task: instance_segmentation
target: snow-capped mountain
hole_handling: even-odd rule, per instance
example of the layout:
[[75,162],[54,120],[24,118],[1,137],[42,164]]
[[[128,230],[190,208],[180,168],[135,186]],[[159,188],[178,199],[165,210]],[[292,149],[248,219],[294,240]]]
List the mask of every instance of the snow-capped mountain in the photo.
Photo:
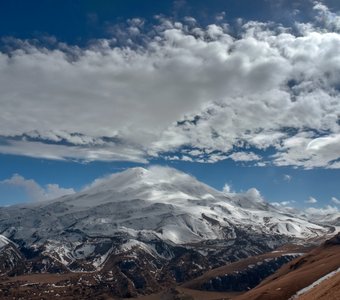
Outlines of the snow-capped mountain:
[[[160,265],[174,266],[187,252],[196,257],[201,264],[197,271],[220,265],[228,261],[270,250],[286,242],[311,239],[325,235],[332,230],[331,226],[317,225],[306,220],[281,211],[265,202],[254,189],[242,194],[226,194],[216,190],[200,182],[191,176],[171,168],[155,166],[147,169],[141,168],[134,168],[97,180],[80,192],[50,201],[0,208],[0,245],[14,243],[25,258],[39,260],[41,264],[40,270],[49,271],[93,271],[103,269],[115,257],[129,253],[136,258],[137,253],[155,273]],[[30,272],[35,268],[32,262],[25,272]],[[176,281],[179,275],[175,272]]]
[[130,169],[96,181],[82,192],[47,202],[16,206],[0,210],[1,217],[0,226],[2,234],[36,244],[40,244],[61,234],[67,229],[78,230],[92,236],[100,235],[110,237],[116,233],[123,231],[133,236],[139,233],[143,235],[153,235],[165,240],[178,244],[225,238],[225,233],[223,229],[235,225],[239,227],[249,227],[260,232],[271,234],[282,234],[297,238],[314,237],[325,232],[324,228],[290,215],[284,214],[258,197],[253,197],[252,193],[228,196],[200,182],[191,176],[173,169],[161,167],[151,167],[150,169],[138,168]]

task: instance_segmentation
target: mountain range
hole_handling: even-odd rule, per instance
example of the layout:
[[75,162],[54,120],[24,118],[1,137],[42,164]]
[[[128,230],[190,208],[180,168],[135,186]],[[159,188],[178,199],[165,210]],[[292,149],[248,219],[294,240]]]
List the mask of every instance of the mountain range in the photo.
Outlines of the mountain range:
[[[80,192],[52,200],[0,208],[0,272],[4,281],[21,288],[20,283],[13,283],[9,278],[24,276],[41,276],[48,273],[53,283],[55,274],[66,280],[63,284],[87,282],[82,288],[82,297],[103,297],[107,295],[118,297],[128,297],[159,292],[165,288],[191,281],[215,269],[241,260],[271,252],[286,245],[299,245],[298,249],[270,256],[263,266],[262,274],[269,276],[286,263],[302,255],[306,248],[317,244],[335,234],[339,228],[339,215],[328,216],[325,220],[312,220],[312,216],[287,211],[272,205],[264,200],[255,188],[243,193],[223,193],[178,170],[166,167],[155,166],[148,168],[133,168],[96,180]],[[243,291],[261,282],[264,278],[256,278],[252,285],[238,287]],[[219,290],[212,284],[202,284],[207,290]],[[2,300],[8,296],[2,292]]]

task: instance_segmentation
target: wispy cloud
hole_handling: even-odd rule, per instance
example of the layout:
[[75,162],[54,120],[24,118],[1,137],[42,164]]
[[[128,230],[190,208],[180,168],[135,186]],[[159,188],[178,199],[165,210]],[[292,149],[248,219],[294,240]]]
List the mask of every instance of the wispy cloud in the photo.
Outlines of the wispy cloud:
[[305,203],[312,204],[314,204],[318,202],[317,199],[316,199],[313,197],[309,197],[309,199],[305,201]]
[[340,205],[340,200],[338,198],[334,197],[332,197],[331,200],[334,204],[339,205]]
[[291,205],[295,203],[295,201],[282,201],[280,202],[271,202],[272,205],[280,207],[285,207],[289,205]]
[[292,176],[287,174],[284,174],[283,176],[283,180],[289,182],[292,180]]

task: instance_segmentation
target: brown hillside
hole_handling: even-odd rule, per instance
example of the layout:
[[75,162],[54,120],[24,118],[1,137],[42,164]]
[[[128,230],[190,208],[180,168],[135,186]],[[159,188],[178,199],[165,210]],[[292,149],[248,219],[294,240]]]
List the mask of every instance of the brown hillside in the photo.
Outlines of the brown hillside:
[[[340,267],[340,232],[338,235],[327,241],[321,246],[307,254],[285,265],[274,274],[265,280],[255,288],[244,294],[232,299],[239,300],[274,300],[287,300],[298,291],[308,286],[320,278]],[[332,299],[330,298],[314,298],[317,299]],[[318,295],[323,292],[320,290]]]

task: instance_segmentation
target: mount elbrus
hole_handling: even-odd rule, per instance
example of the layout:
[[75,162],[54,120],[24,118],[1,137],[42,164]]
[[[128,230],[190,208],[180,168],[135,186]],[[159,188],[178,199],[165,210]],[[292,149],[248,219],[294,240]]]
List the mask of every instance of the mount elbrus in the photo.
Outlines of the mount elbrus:
[[0,271],[3,276],[43,273],[54,274],[81,274],[82,278],[97,278],[96,284],[106,293],[119,296],[130,296],[155,292],[172,285],[190,280],[201,275],[208,270],[251,256],[267,252],[288,243],[301,244],[310,243],[336,231],[337,225],[335,217],[329,224],[311,222],[308,217],[281,210],[269,204],[253,191],[241,194],[226,194],[216,190],[188,175],[174,169],[163,167],[152,167],[148,169],[140,168],[133,168],[96,181],[81,192],[49,201],[0,208]]

